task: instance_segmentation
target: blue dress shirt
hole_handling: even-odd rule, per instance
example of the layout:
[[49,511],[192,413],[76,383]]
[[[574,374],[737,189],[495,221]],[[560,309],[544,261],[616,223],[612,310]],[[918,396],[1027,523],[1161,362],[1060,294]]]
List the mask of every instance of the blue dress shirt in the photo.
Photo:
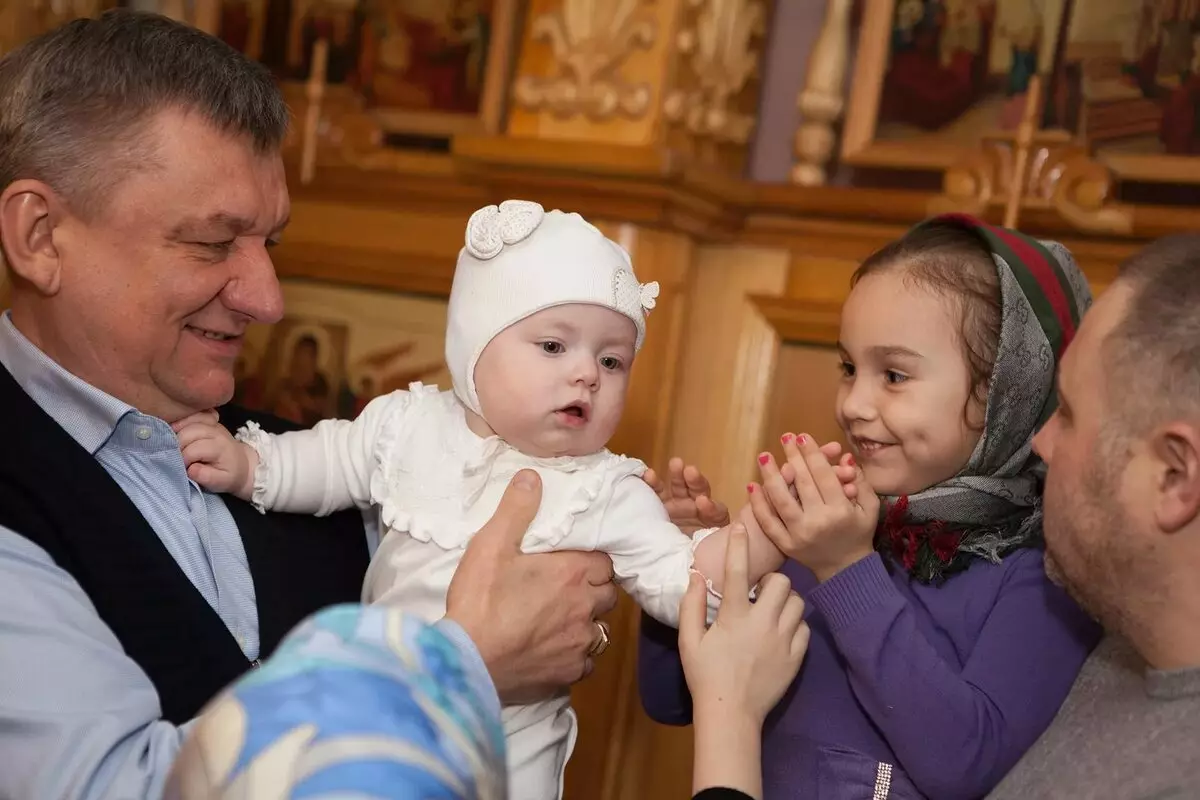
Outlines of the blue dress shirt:
[[[0,799],[43,800],[50,798],[158,798],[188,725],[179,728],[162,721],[159,699],[149,678],[125,653],[76,581],[39,547],[8,529],[0,528]],[[259,634],[253,582],[238,530],[221,498],[203,491],[187,477],[176,437],[167,422],[144,414],[80,380],[56,364],[13,327],[8,313],[0,314],[0,362],[34,401],[96,459],[131,499],[184,572],[230,629],[248,658],[258,658]],[[440,629],[471,647],[469,639],[456,625],[443,622]]]

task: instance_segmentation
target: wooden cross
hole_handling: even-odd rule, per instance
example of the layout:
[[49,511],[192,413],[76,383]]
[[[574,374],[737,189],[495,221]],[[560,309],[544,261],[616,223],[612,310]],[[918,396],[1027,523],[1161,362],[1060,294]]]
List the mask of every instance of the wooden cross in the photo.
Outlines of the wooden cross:
[[1027,89],[1026,100],[1023,116],[1014,136],[1014,147],[1013,170],[1008,183],[1008,192],[1003,220],[1004,227],[1016,229],[1022,204],[1022,198],[1028,178],[1028,167],[1029,157],[1036,134],[1040,128],[1041,92],[1041,76],[1035,74],[1031,79]]
[[302,138],[301,175],[301,184],[306,185],[312,182],[315,171],[322,100],[324,96],[326,84],[329,42],[324,39],[318,39],[313,48],[311,69],[306,88],[307,105]]
[[1026,198],[1026,187],[1030,179],[1031,151],[1036,147],[1046,145],[1055,132],[1040,132],[1042,104],[1042,76],[1034,75],[1030,82],[1023,116],[1013,138],[1013,158],[1003,219],[1004,227],[1017,228],[1021,210],[1028,206],[1048,207],[1055,210],[1071,224],[1081,229],[1114,234],[1130,234],[1134,228],[1132,210],[1129,206],[1110,200],[1111,178],[1106,168],[1087,154],[1086,149],[1078,144],[1059,143],[1057,149],[1054,184],[1047,198]]

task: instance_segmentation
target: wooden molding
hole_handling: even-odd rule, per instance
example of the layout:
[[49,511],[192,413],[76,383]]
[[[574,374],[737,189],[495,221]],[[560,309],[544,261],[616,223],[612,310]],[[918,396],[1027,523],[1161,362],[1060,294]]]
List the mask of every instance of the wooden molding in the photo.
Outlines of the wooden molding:
[[[577,143],[480,135],[457,137],[450,154],[379,154],[376,167],[319,164],[312,182],[305,186],[291,179],[294,203],[327,202],[392,210],[442,211],[464,219],[477,207],[512,197],[535,199],[549,207],[572,209],[584,215],[684,233],[698,242],[761,244],[799,250],[813,236],[826,238],[835,231],[866,231],[892,238],[937,210],[938,194],[929,192],[755,183],[730,176],[718,169],[695,166],[667,147]],[[1172,233],[1200,229],[1200,209],[1190,207],[1131,205],[1129,230],[1107,235],[1106,240],[1118,248]],[[1028,208],[1022,212],[1021,229],[1031,234],[1061,241],[1097,241],[1097,235],[1075,226],[1055,208]],[[1000,224],[1003,208],[984,209],[983,217]],[[299,177],[294,164],[289,177]]]
[[448,298],[453,277],[455,262],[453,254],[446,256],[407,254],[401,257],[391,252],[353,249],[333,246],[306,244],[290,245],[285,243],[279,246],[272,256],[278,275],[282,278],[297,278],[331,282],[343,285]]
[[794,298],[763,295],[753,295],[748,298],[755,307],[777,334],[781,342],[789,342],[833,346],[838,342],[841,309],[841,302],[832,300],[803,300]]
[[676,230],[701,240],[729,240],[741,226],[741,218],[750,187],[714,168],[691,165],[669,148],[598,145],[506,137],[461,137],[454,142],[453,156],[463,179],[492,188],[497,197],[526,196],[557,207],[570,208],[586,215]]

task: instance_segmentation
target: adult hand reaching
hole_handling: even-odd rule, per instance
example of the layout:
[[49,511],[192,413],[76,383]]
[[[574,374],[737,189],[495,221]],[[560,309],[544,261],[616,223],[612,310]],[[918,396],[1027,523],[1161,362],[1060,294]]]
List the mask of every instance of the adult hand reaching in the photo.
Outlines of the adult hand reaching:
[[460,625],[471,638],[481,654],[503,703],[516,704],[542,699],[589,674],[593,666],[588,654],[598,638],[597,618],[616,607],[617,596],[611,560],[601,552],[561,552],[529,555],[521,552],[521,540],[537,512],[541,497],[541,483],[536,471],[522,470],[513,478],[492,518],[470,541],[447,592],[447,617]]
[[795,677],[808,647],[809,629],[803,621],[804,603],[783,574],[770,573],[760,581],[757,601],[750,603],[748,574],[749,544],[744,527],[734,524],[726,551],[724,598],[713,627],[706,629],[706,591],[703,580],[694,574],[680,609],[679,649],[686,680],[693,699],[695,738],[693,793],[712,787],[734,788],[756,798],[761,797],[761,730],[763,721]]

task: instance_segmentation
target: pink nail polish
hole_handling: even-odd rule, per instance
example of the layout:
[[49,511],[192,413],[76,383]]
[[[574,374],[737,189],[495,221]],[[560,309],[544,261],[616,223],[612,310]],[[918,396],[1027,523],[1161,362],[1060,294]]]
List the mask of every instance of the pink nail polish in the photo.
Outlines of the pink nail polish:
[[758,458],[760,465],[766,465],[770,459],[769,454],[765,453],[761,453]]
[[752,484],[747,484],[747,492],[752,494],[755,490],[755,486],[751,483]]
[[794,434],[790,433],[786,433],[781,436],[781,440],[783,444],[787,444],[791,442],[794,438]]
[[802,434],[797,437],[797,445],[804,445],[807,440],[806,436]]
[[847,464],[852,467],[856,467],[856,462],[853,456],[851,454],[847,459]]

